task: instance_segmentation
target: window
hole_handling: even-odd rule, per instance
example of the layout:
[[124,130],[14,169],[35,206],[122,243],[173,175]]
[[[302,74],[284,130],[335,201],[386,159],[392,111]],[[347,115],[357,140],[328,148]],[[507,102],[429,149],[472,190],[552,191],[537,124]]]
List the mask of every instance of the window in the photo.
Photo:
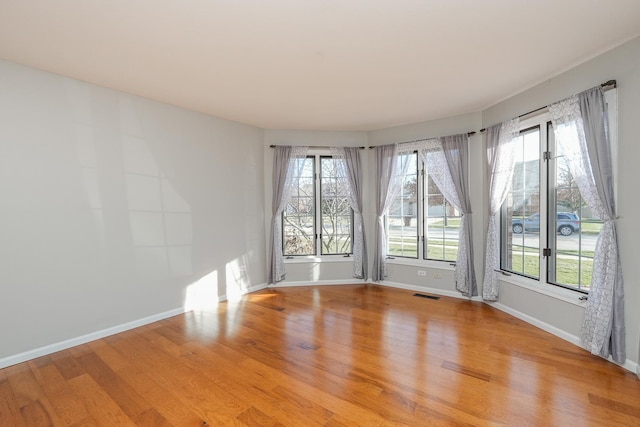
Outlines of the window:
[[418,239],[419,235],[418,224],[418,202],[419,198],[418,167],[418,152],[400,155],[395,160],[397,164],[396,171],[407,170],[401,178],[401,186],[397,196],[390,206],[386,219],[387,235],[387,255],[392,256],[418,258]]
[[[501,211],[501,269],[542,282],[588,293],[591,281],[595,246],[603,221],[590,212],[570,172],[566,161],[556,145],[552,126],[547,113],[522,122],[520,137],[516,144],[513,174],[510,187]],[[615,103],[609,98],[609,119],[612,144],[615,150]]]
[[303,163],[298,181],[298,185],[294,190],[289,204],[283,214],[283,255],[290,257],[294,256],[352,254],[353,218],[353,213],[343,189],[338,183],[343,177],[339,176],[339,170],[336,166],[336,160],[329,156],[312,155],[296,161]]
[[392,203],[386,218],[387,236],[387,254],[392,257],[396,257],[443,261],[455,261],[457,256],[460,215],[444,198],[417,152],[399,155],[397,159],[398,165],[397,170],[406,170],[401,179],[402,184],[398,195]]

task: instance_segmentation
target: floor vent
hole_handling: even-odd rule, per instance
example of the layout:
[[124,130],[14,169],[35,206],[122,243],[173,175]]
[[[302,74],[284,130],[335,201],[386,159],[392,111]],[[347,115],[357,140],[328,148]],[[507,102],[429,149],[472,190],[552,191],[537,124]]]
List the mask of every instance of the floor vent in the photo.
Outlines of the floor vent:
[[437,296],[422,294],[418,293],[414,293],[413,296],[430,299],[434,300],[438,300],[441,298]]

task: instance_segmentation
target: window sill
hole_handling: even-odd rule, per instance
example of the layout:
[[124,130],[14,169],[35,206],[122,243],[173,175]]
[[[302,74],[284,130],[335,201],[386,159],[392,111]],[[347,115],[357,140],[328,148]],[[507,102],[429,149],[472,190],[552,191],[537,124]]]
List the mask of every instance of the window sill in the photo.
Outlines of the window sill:
[[387,259],[387,264],[401,265],[418,267],[439,269],[446,270],[455,270],[455,266],[450,264],[456,264],[452,261],[444,261],[426,260],[406,258],[394,258],[392,259]]
[[577,306],[584,307],[587,301],[578,299],[585,294],[568,289],[552,285],[543,283],[523,277],[515,275],[508,276],[500,275],[499,280],[531,291],[549,296]]
[[288,259],[286,257],[284,260],[285,264],[311,263],[329,263],[348,262],[352,262],[354,258],[353,256],[346,257],[342,255],[327,255],[323,256],[300,256]]

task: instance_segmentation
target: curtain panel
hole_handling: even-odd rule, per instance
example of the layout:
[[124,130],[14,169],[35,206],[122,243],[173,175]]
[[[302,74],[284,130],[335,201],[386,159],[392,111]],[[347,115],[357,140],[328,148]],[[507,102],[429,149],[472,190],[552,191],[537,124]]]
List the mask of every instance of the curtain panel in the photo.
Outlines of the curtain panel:
[[581,338],[582,345],[593,354],[606,358],[610,357],[619,364],[626,360],[625,347],[624,300],[623,279],[618,247],[611,153],[607,117],[607,107],[601,87],[597,87],[549,106],[554,132],[558,147],[557,155],[565,157],[570,171],[587,205],[595,215],[605,221],[597,238],[594,255],[592,280],[584,316]]
[[350,206],[354,213],[353,226],[353,256],[354,270],[353,277],[366,280],[368,269],[366,243],[365,233],[363,224],[362,187],[362,170],[360,154],[360,148],[354,147],[332,147],[331,152],[333,157],[338,160],[337,164],[338,172],[338,183],[345,191]]
[[274,149],[274,158],[272,184],[273,185],[272,206],[272,218],[270,244],[270,257],[268,281],[271,285],[281,281],[285,278],[286,272],[283,253],[283,232],[282,215],[287,205],[289,204],[293,190],[297,186],[303,163],[296,160],[305,158],[308,150],[307,146],[276,146]]
[[447,191],[450,195],[440,188],[440,190],[448,201],[463,213],[459,230],[459,245],[455,269],[456,289],[468,297],[478,296],[477,284],[474,265],[472,230],[472,212],[469,194],[469,138],[467,134],[460,134],[441,138],[443,151],[448,172],[453,184],[455,193]]
[[514,168],[515,142],[519,135],[519,119],[517,118],[488,128],[486,132],[487,156],[487,174],[489,181],[489,217],[487,230],[485,264],[485,271],[482,296],[485,301],[497,301],[499,292],[499,279],[497,270],[500,270],[500,252],[499,213],[508,191]]
[[387,276],[387,238],[385,224],[385,217],[393,200],[398,194],[401,189],[403,178],[409,162],[401,162],[398,153],[398,147],[395,143],[376,147],[376,163],[378,180],[376,190],[376,232],[375,237],[373,273],[372,280],[378,282],[384,280]]

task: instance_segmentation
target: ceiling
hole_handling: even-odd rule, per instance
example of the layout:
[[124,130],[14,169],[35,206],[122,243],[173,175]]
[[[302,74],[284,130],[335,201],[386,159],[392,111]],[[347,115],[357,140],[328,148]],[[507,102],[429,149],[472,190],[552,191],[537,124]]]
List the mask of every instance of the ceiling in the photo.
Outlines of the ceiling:
[[639,35],[640,31],[640,0],[315,0],[0,0],[0,58],[141,96],[266,129],[337,130],[372,130],[482,110]]

